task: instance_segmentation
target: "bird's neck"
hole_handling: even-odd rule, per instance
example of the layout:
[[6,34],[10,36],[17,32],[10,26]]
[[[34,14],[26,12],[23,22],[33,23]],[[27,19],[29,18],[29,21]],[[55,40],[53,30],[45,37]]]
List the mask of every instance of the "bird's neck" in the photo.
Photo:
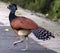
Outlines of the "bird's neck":
[[10,23],[14,18],[15,20],[16,14],[15,16],[15,11],[11,11],[9,15],[9,19]]

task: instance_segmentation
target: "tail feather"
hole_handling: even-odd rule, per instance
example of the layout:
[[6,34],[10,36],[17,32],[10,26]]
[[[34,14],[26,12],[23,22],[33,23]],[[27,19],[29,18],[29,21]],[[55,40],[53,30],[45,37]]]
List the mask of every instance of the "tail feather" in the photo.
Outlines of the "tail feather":
[[47,30],[43,28],[39,28],[37,29],[36,29],[32,31],[35,36],[39,39],[43,40],[47,40],[51,38],[50,37],[56,38],[55,37],[52,33]]

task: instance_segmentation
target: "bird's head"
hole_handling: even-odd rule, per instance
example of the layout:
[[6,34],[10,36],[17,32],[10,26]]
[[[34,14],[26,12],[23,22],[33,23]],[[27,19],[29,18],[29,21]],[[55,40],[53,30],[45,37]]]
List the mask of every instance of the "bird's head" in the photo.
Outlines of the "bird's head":
[[17,5],[15,4],[11,4],[7,6],[8,9],[12,11],[16,11],[17,9]]

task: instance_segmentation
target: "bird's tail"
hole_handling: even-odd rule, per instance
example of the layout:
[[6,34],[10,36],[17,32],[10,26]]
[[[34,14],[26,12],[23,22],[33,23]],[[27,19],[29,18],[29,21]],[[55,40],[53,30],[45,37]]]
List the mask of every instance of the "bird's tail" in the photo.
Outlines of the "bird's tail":
[[55,38],[54,34],[53,34],[47,30],[43,28],[39,28],[37,29],[36,29],[32,31],[33,33],[37,38],[43,40],[47,40],[51,38],[49,37],[51,37]]

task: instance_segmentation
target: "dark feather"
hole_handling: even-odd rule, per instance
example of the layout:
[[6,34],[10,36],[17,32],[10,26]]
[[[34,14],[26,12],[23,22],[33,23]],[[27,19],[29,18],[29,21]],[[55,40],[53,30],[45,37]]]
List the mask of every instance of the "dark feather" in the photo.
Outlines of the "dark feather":
[[51,38],[49,37],[53,37],[54,38],[55,37],[52,33],[47,30],[43,28],[39,28],[37,29],[36,29],[32,31],[35,36],[39,39],[43,40],[47,40]]

